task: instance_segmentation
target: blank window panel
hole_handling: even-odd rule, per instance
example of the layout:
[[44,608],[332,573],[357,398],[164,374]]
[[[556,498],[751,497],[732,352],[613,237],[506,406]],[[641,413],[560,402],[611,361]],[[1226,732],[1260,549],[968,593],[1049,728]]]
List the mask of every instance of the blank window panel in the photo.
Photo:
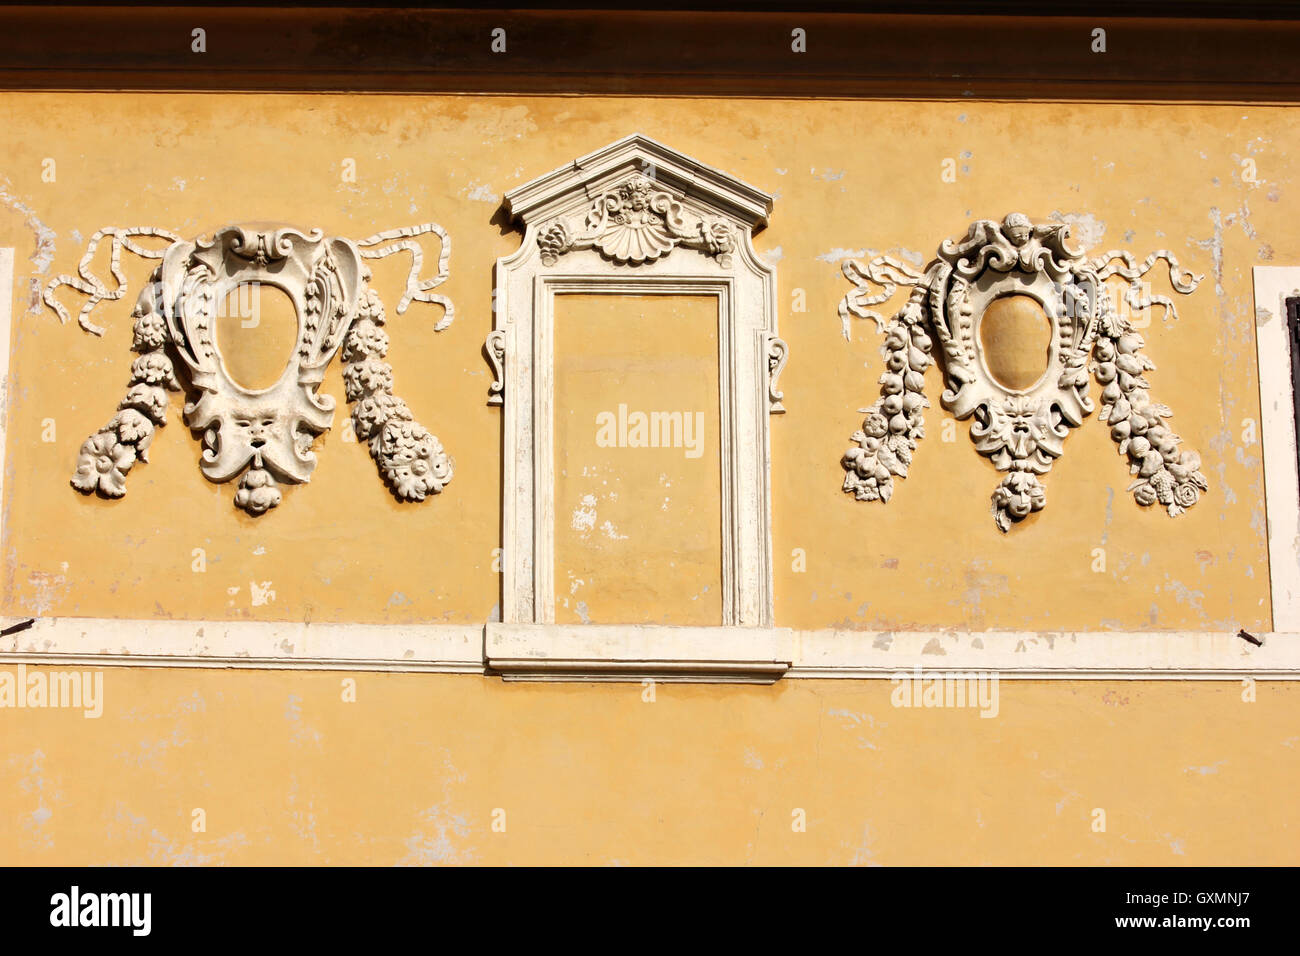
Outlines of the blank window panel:
[[557,297],[554,340],[555,598],[557,623],[712,625],[722,624],[722,526],[719,392],[718,300],[713,296],[572,294]]

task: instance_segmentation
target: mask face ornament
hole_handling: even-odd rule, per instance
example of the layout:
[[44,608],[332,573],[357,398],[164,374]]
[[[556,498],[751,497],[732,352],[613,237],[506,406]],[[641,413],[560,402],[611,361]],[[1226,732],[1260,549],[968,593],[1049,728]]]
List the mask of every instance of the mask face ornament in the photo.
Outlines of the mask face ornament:
[[[334,400],[316,391],[355,315],[363,265],[357,247],[346,239],[323,241],[319,230],[307,235],[290,228],[232,226],[192,243],[176,243],[165,253],[158,288],[158,309],[167,321],[170,338],[200,396],[185,408],[186,425],[203,435],[202,473],[212,482],[227,482],[252,467],[240,490],[249,490],[246,485],[274,488],[274,475],[294,484],[308,481],[316,463],[311,443],[332,424]],[[289,296],[299,320],[294,352],[278,381],[266,390],[248,390],[233,382],[214,334],[216,305],[243,284],[275,286]],[[273,496],[265,493],[256,500],[270,507]]]
[[[894,477],[906,477],[923,430],[924,380],[936,339],[943,351],[945,387],[940,401],[958,420],[973,419],[970,434],[977,451],[1007,475],[992,493],[992,514],[1001,532],[1046,506],[1046,491],[1039,479],[1061,455],[1067,434],[1096,409],[1089,395],[1090,372],[1102,388],[1101,416],[1137,478],[1129,488],[1139,505],[1161,504],[1174,517],[1193,505],[1208,488],[1197,453],[1178,449],[1181,439],[1166,426],[1172,411],[1152,401],[1145,372],[1154,368],[1128,316],[1159,303],[1174,313],[1170,298],[1144,294],[1142,279],[1158,260],[1166,261],[1173,289],[1189,295],[1203,277],[1182,271],[1173,255],[1161,249],[1139,264],[1129,252],[1112,251],[1093,259],[1068,244],[1068,224],[1034,222],[1015,212],[1001,221],[977,220],[960,242],[945,241],[923,275],[895,258],[880,256],[868,263],[846,260],[841,271],[856,287],[841,301],[840,314],[847,338],[852,317],[873,318],[886,334],[880,399],[872,406],[841,463],[847,474],[842,488],[859,500],[890,500]],[[899,285],[912,287],[908,300],[888,322],[870,308],[891,298]],[[1105,282],[1115,276],[1131,283],[1122,310],[1112,299]],[[1046,352],[1028,340],[1034,316],[1047,319]]]
[[[451,463],[437,439],[416,422],[404,402],[392,394],[392,367],[384,361],[388,346],[383,303],[367,283],[371,274],[363,261],[409,250],[413,259],[399,313],[413,300],[442,304],[446,315],[436,328],[441,331],[453,318],[450,301],[430,291],[445,280],[449,245],[442,228],[430,223],[354,241],[272,224],[251,223],[224,227],[210,237],[184,243],[162,229],[103,229],[93,237],[77,277],[59,276],[45,289],[45,300],[66,322],[68,314],[52,295],[61,284],[91,295],[79,318],[84,329],[99,334],[86,318],[98,300],[120,297],[125,289],[118,261],[122,249],[162,261],[134,309],[132,381],[115,417],[84,444],[72,483],[80,491],[116,498],[125,494],[125,475],[137,460],[145,461],[155,428],[165,425],[169,390],[180,390],[182,376],[193,398],[184,408],[185,423],[203,439],[200,467],[207,479],[220,484],[241,476],[234,504],[257,517],[282,502],[278,482],[306,483],[316,466],[313,441],[332,426],[335,399],[317,392],[329,363],[341,349],[345,363],[344,381],[358,439],[366,442],[383,478],[398,499],[418,501],[441,491],[452,475]],[[294,351],[278,380],[265,389],[247,389],[232,379],[215,332],[218,305],[240,286],[272,286],[287,295],[298,317]],[[119,285],[112,293],[88,270],[97,242],[112,237],[112,272]],[[438,276],[421,281],[422,250],[412,237],[435,232],[443,242]],[[140,235],[170,240],[165,251],[146,250],[135,241]]]

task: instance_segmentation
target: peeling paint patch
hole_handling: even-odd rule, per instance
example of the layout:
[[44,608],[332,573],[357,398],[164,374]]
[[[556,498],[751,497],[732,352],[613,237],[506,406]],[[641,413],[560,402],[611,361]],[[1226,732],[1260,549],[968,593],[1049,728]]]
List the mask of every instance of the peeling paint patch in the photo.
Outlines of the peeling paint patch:
[[592,494],[586,494],[581,500],[581,504],[573,511],[571,519],[571,528],[585,535],[595,528],[596,516],[596,499]]
[[864,825],[859,843],[854,849],[854,853],[849,862],[850,866],[882,866],[875,859],[872,847],[872,834],[871,829],[868,825]]
[[874,250],[863,249],[852,249],[837,247],[816,256],[816,260],[838,265],[844,259],[864,258],[871,254]]
[[1052,221],[1069,224],[1071,237],[1087,249],[1101,244],[1107,226],[1091,214],[1065,213],[1054,211],[1047,218]]
[[[875,724],[874,718],[869,714],[861,714],[845,709],[829,709],[826,716],[840,718],[842,725],[846,729],[859,729],[863,727],[874,728]],[[857,738],[857,744],[859,748],[873,751],[877,749],[873,741],[860,734]]]
[[472,182],[462,193],[468,200],[475,201],[493,203],[498,203],[502,197],[493,191],[487,184]]
[[33,592],[31,597],[24,596],[23,603],[24,608],[29,614],[39,617],[48,614],[53,608],[61,606],[71,590],[71,585],[68,581],[65,573],[70,565],[64,561],[59,572],[36,570],[31,571],[28,576],[28,582]]
[[407,853],[397,866],[422,866],[472,863],[475,858],[474,850],[458,844],[472,832],[467,817],[450,809],[452,784],[465,782],[465,776],[452,765],[448,757],[443,755],[442,798],[419,814],[420,825],[418,830],[404,841]]
[[[53,836],[43,827],[54,815],[47,801],[48,783],[45,776],[45,764],[46,756],[42,750],[37,749],[26,755],[15,755],[9,758],[9,764],[25,764],[25,772],[18,782],[19,791],[36,797],[36,807],[29,813],[21,814],[26,843],[34,848],[46,850],[53,849]],[[57,801],[61,795],[56,791],[52,796]]]
[[601,526],[601,530],[606,538],[612,540],[623,540],[628,538],[627,535],[619,533],[617,529],[610,520],[605,520]]
[[291,742],[300,745],[310,743],[317,751],[321,750],[323,738],[321,734],[313,728],[303,722],[302,717],[302,698],[292,693],[287,698],[284,716],[286,721],[292,726]]
[[[26,224],[32,231],[36,247],[28,259],[36,265],[36,274],[43,275],[47,273],[54,257],[56,232],[42,222],[31,207],[10,192],[11,183],[6,179],[4,185],[0,187],[0,204],[12,209],[25,217]],[[28,311],[33,313],[41,311],[39,301],[37,307]]]

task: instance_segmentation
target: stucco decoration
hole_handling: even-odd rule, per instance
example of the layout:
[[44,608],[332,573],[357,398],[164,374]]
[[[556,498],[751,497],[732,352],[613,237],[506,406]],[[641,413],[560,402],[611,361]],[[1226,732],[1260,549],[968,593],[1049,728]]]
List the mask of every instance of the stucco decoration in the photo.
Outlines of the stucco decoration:
[[770,629],[773,611],[769,469],[769,414],[784,411],[777,381],[788,351],[777,333],[775,271],[753,251],[752,232],[766,224],[773,199],[752,186],[645,137],[633,134],[505,194],[506,211],[526,228],[519,251],[497,262],[494,326],[483,349],[495,376],[487,402],[504,406],[502,625],[555,627],[554,540],[554,334],[556,297],[568,294],[712,296],[717,302],[721,432],[723,626]]
[[[924,374],[934,362],[934,342],[941,347],[945,386],[940,402],[959,420],[973,418],[970,434],[977,450],[1007,475],[992,492],[992,514],[1001,531],[1046,506],[1046,490],[1040,481],[1063,451],[1064,439],[1095,407],[1089,395],[1090,374],[1102,388],[1100,415],[1136,477],[1128,489],[1140,506],[1159,504],[1173,517],[1193,506],[1208,487],[1196,452],[1179,448],[1181,440],[1166,424],[1172,410],[1153,400],[1145,373],[1154,368],[1129,317],[1159,304],[1176,316],[1171,298],[1147,293],[1142,278],[1161,260],[1166,262],[1174,291],[1191,294],[1203,277],[1183,270],[1172,253],[1161,249],[1140,262],[1126,251],[1111,251],[1091,259],[1068,244],[1069,226],[1060,222],[1033,223],[1023,214],[1011,214],[1002,221],[976,220],[961,241],[945,240],[923,275],[891,256],[843,263],[842,272],[856,286],[839,304],[845,327],[853,317],[874,319],[885,336],[881,396],[870,408],[841,463],[847,472],[843,488],[860,500],[890,500],[894,477],[906,477],[924,428]],[[1040,305],[1050,325],[1044,373],[1025,388],[1010,387],[991,372],[979,329],[989,305],[1009,296],[1028,296]],[[900,285],[912,289],[906,302],[888,322],[871,309],[891,297]],[[1129,288],[1121,302],[1114,301],[1105,283],[1113,276],[1128,280]]]
[[554,265],[560,256],[572,250],[594,248],[617,263],[641,263],[657,259],[679,245],[699,250],[716,257],[723,268],[729,267],[734,246],[733,229],[723,218],[691,216],[684,208],[681,196],[665,188],[648,176],[637,173],[599,194],[581,221],[559,216],[542,228],[537,238],[543,264]]
[[[431,291],[446,280],[450,246],[444,230],[431,223],[382,233],[357,241],[276,224],[251,223],[227,226],[190,243],[155,228],[102,229],[93,236],[75,276],[58,275],[45,289],[44,300],[65,323],[70,316],[53,294],[66,284],[90,296],[78,315],[81,327],[97,335],[104,331],[88,321],[89,313],[100,300],[120,298],[127,290],[119,259],[122,249],[161,262],[134,306],[133,350],[140,354],[132,364],[130,383],[115,416],[83,444],[71,484],[80,491],[118,499],[126,493],[125,476],[137,461],[145,461],[155,429],[166,424],[169,391],[188,391],[184,422],[202,438],[201,472],[217,484],[239,477],[234,504],[256,517],[281,504],[280,482],[307,483],[316,465],[313,441],[333,424],[334,399],[317,391],[334,354],[342,350],[345,387],[357,439],[366,443],[382,477],[397,498],[416,502],[441,491],[452,476],[452,465],[437,439],[418,423],[405,403],[394,395],[383,302],[367,284],[371,273],[364,261],[410,251],[411,266],[397,312],[402,313],[412,300],[442,305],[445,314],[436,329],[444,329],[454,316],[450,300]],[[294,351],[277,382],[264,389],[247,389],[232,379],[215,332],[217,310],[229,294],[244,285],[275,287],[289,296],[298,318]],[[423,252],[416,236],[437,234],[441,245],[437,275],[422,280]],[[111,238],[110,270],[117,285],[110,291],[89,266],[103,239]],[[148,249],[137,241],[147,237],[169,242],[163,250]]]

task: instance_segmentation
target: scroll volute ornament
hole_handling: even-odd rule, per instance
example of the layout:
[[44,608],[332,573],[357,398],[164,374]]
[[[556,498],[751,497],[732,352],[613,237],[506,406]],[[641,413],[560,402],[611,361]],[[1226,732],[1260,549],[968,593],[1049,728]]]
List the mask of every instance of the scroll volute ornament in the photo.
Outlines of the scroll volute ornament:
[[[240,478],[234,504],[254,516],[262,515],[282,502],[278,482],[307,483],[316,465],[313,441],[332,426],[335,399],[318,391],[328,365],[341,349],[345,366],[343,377],[357,439],[366,443],[382,477],[398,499],[417,501],[441,491],[452,476],[451,463],[437,439],[416,422],[404,402],[392,394],[392,368],[384,359],[389,345],[383,303],[368,285],[370,271],[363,261],[409,250],[413,260],[398,313],[412,300],[443,304],[446,315],[436,329],[446,328],[452,317],[451,301],[430,291],[446,279],[449,248],[446,232],[432,222],[355,241],[275,224],[249,223],[224,227],[209,237],[186,242],[161,229],[101,229],[92,239],[76,276],[59,276],[46,287],[45,300],[65,322],[69,316],[52,294],[64,284],[91,295],[79,317],[82,327],[97,335],[102,331],[88,322],[89,312],[99,300],[120,297],[126,287],[119,263],[122,249],[162,261],[134,309],[133,349],[141,355],[132,364],[131,382],[114,418],[84,443],[72,484],[79,490],[115,498],[125,495],[125,475],[137,461],[145,461],[155,428],[165,426],[169,392],[186,387],[192,398],[184,407],[185,424],[202,437],[201,471],[213,483]],[[298,320],[293,352],[277,381],[263,390],[242,387],[230,374],[215,332],[218,306],[239,286],[273,286],[289,297]],[[419,280],[423,253],[413,237],[435,232],[443,243],[437,276]],[[98,242],[112,239],[111,270],[118,284],[112,293],[89,269]],[[170,240],[166,250],[149,250],[136,242],[142,235]]]
[[594,248],[614,262],[634,265],[654,261],[680,245],[715,256],[722,267],[729,268],[734,247],[733,229],[721,219],[693,217],[686,211],[680,197],[642,173],[637,173],[597,196],[580,223],[561,217],[547,224],[537,238],[543,263],[553,266],[563,254],[576,249]]
[[[334,400],[316,392],[356,313],[363,268],[358,248],[347,239],[323,240],[319,230],[306,235],[292,228],[227,227],[208,240],[174,244],[164,255],[157,304],[199,399],[185,406],[186,424],[203,434],[202,473],[213,482],[226,482],[251,467],[252,474],[241,486],[269,487],[260,472],[268,471],[294,483],[307,482],[317,462],[311,444],[332,423]],[[247,390],[232,379],[213,333],[216,305],[243,284],[275,286],[290,297],[298,317],[298,331],[293,354],[278,381],[267,389]]]
[[[1104,282],[1115,275],[1131,282],[1124,302],[1132,312],[1160,304],[1173,313],[1173,302],[1165,296],[1144,296],[1141,280],[1159,259],[1166,261],[1174,290],[1190,294],[1203,277],[1182,271],[1172,253],[1158,250],[1140,264],[1128,252],[1112,251],[1091,260],[1068,244],[1068,224],[1032,222],[1023,214],[1011,214],[1001,222],[977,220],[961,241],[945,240],[923,275],[887,255],[865,263],[845,261],[842,272],[857,287],[840,304],[845,329],[853,316],[874,318],[885,333],[881,398],[872,405],[842,462],[847,473],[843,488],[860,500],[890,500],[894,478],[906,476],[923,429],[924,374],[932,364],[935,341],[943,350],[945,387],[940,401],[959,420],[973,418],[970,434],[977,450],[1007,475],[991,494],[995,524],[1003,531],[1046,505],[1046,491],[1040,480],[1063,452],[1064,440],[1095,408],[1089,393],[1090,373],[1102,387],[1101,416],[1137,478],[1129,487],[1139,505],[1161,504],[1174,517],[1193,505],[1208,488],[1197,453],[1179,448],[1181,440],[1166,424],[1171,410],[1152,401],[1145,373],[1155,367],[1141,352],[1144,342],[1110,296]],[[1044,374],[1036,378],[1006,373],[1033,349],[1020,344],[1020,354],[991,363],[980,324],[1015,300],[1018,310],[1037,302],[1050,325]],[[907,303],[887,322],[870,308],[892,296],[899,285],[912,287]]]

